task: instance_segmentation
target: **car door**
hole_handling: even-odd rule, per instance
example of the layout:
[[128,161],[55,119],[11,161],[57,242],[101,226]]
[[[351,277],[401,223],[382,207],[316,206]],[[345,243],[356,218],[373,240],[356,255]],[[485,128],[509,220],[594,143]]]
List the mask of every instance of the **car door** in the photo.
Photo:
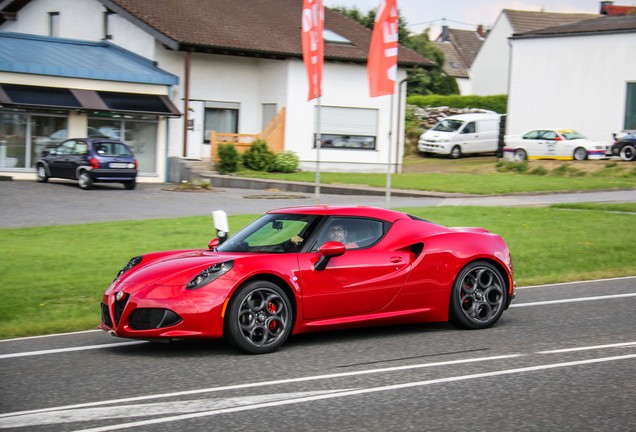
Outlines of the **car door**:
[[530,158],[543,156],[544,148],[540,139],[540,135],[542,131],[534,130],[524,134],[522,138],[523,142],[519,145],[525,148],[527,152],[527,156]]
[[[303,318],[308,319],[321,319],[373,312],[386,306],[396,296],[406,279],[410,270],[410,253],[401,251],[402,247],[389,237],[385,235],[388,228],[383,221],[367,218],[352,218],[336,217],[326,224],[315,245],[309,253],[299,253],[299,263],[303,302]],[[355,235],[346,240],[347,249],[343,255],[331,258],[324,270],[319,271],[315,269],[315,265],[321,257],[318,247],[330,240],[327,234],[334,225],[339,223],[347,227],[349,232]]]
[[77,170],[80,166],[89,164],[86,161],[88,153],[88,145],[85,141],[77,140],[72,153],[69,157],[69,178],[76,178]]
[[49,162],[49,167],[52,177],[67,178],[75,178],[73,172],[71,176],[71,156],[74,151],[76,140],[67,140],[55,149],[55,153]]
[[557,149],[557,136],[556,132],[550,130],[546,130],[541,132],[541,143],[543,147],[543,156],[549,158],[553,158],[558,156]]
[[461,130],[459,139],[462,146],[462,153],[475,153],[480,151],[478,139],[477,137],[476,122],[472,121],[465,124],[462,130]]

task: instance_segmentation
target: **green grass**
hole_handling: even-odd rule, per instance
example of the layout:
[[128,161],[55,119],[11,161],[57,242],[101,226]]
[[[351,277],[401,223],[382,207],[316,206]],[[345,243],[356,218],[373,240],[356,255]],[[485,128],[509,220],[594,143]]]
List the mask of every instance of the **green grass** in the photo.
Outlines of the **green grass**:
[[[0,229],[0,236],[0,338],[7,338],[96,328],[99,323],[99,305],[103,291],[109,286],[118,271],[131,257],[153,251],[206,248],[209,241],[215,234],[210,217],[190,217],[185,218],[10,229]],[[634,225],[636,215],[596,212],[571,212],[548,208],[435,207],[402,209],[446,226],[481,226],[503,236],[512,251],[518,285],[525,285],[636,275],[636,230],[623,230],[619,237],[606,227]],[[233,233],[258,216],[254,215],[230,216],[230,228]]]
[[627,212],[636,213],[636,203],[564,203],[560,204],[554,204],[549,207],[556,208],[566,209],[587,210],[595,211],[612,212]]
[[[527,175],[507,173],[481,174],[451,174],[424,173],[420,174],[392,174],[392,187],[396,189],[406,189],[474,194],[491,194],[525,192],[613,189],[636,188],[636,177],[610,176],[593,176],[579,177],[536,175]],[[324,172],[320,174],[321,183],[330,184],[351,184],[381,187],[386,187],[386,174],[378,173],[340,173]],[[242,171],[239,175],[247,177],[307,182],[315,183],[315,172],[298,172],[286,174],[278,173],[246,172]]]

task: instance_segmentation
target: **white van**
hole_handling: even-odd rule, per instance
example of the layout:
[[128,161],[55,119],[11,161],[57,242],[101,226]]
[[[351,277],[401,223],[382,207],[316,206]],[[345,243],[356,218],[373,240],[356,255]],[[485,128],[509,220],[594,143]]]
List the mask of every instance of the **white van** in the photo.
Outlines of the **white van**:
[[463,114],[445,118],[434,127],[421,135],[418,141],[418,149],[423,152],[446,154],[453,158],[458,158],[463,154],[489,152],[495,152],[498,147],[498,141],[500,118],[500,114]]

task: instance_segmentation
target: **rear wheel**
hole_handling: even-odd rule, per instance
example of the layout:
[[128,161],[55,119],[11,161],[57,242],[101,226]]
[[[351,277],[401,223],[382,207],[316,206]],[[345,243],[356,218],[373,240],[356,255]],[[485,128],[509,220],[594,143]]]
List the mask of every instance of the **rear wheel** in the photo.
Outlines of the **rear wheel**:
[[80,188],[84,190],[90,190],[93,186],[93,182],[91,178],[87,172],[86,171],[82,171],[79,175],[78,181],[79,185]]
[[40,182],[47,182],[49,178],[46,172],[46,170],[44,166],[40,164],[37,168],[37,181]]
[[470,263],[463,268],[457,277],[451,295],[449,310],[449,321],[457,327],[469,329],[482,329],[493,325],[500,317],[505,307],[506,301],[506,286],[499,270],[487,261],[479,260]]
[[573,154],[573,159],[579,161],[586,160],[588,156],[588,152],[583,148],[581,147],[577,147],[579,148],[576,148]]
[[273,352],[281,346],[292,331],[293,325],[293,315],[290,302],[287,296],[281,288],[271,282],[260,280],[256,280],[239,288],[233,296],[228,306],[228,312],[225,319],[225,335],[231,345],[247,353],[254,354],[261,354]]
[[461,157],[462,153],[460,146],[456,145],[452,148],[450,155],[451,158],[456,159],[460,157]]
[[136,186],[136,181],[134,178],[133,180],[125,182],[124,181],[124,185],[125,189],[130,190],[134,190]]
[[628,144],[624,146],[623,146],[620,151],[620,156],[622,160],[628,161],[632,161],[636,159],[636,149],[633,145],[629,144]]
[[523,161],[527,160],[527,154],[525,150],[521,149],[517,149],[514,153],[514,160],[517,161]]

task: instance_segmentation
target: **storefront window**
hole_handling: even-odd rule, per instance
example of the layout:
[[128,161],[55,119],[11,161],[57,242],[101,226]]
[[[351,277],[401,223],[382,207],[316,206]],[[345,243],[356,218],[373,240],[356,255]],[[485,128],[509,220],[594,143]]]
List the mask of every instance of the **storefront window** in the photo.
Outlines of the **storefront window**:
[[0,115],[0,167],[5,168],[25,168],[26,142],[26,126],[28,119],[28,115],[14,114],[3,114]]
[[66,118],[60,117],[52,117],[31,115],[31,151],[30,166],[34,167],[37,160],[41,157],[43,152],[52,149],[67,139]]

